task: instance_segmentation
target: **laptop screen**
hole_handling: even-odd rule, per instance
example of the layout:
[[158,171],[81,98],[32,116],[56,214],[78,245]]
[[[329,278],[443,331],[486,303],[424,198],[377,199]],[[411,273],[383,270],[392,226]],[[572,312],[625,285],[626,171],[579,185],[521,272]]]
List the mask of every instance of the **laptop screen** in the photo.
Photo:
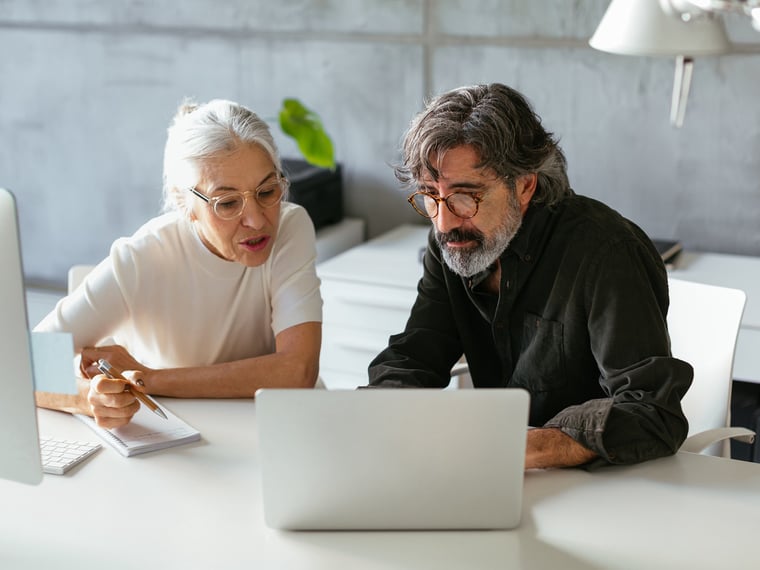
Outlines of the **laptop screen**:
[[34,399],[34,387],[28,322],[24,289],[16,206],[14,196],[8,191],[0,188],[0,265],[3,269],[0,284],[0,360],[2,364],[0,378],[0,477],[30,484],[38,484],[42,479],[36,409]]

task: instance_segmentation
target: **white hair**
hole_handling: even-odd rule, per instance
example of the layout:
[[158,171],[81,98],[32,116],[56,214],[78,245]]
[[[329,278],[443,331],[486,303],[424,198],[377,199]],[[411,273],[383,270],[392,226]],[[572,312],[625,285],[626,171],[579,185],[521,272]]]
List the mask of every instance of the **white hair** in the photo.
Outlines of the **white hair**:
[[187,101],[181,104],[169,128],[164,154],[163,185],[163,211],[180,210],[189,212],[187,189],[197,185],[201,161],[222,153],[231,152],[245,144],[256,144],[267,152],[277,170],[281,172],[281,163],[278,151],[268,126],[258,115],[243,106],[228,100],[214,99],[202,105]]

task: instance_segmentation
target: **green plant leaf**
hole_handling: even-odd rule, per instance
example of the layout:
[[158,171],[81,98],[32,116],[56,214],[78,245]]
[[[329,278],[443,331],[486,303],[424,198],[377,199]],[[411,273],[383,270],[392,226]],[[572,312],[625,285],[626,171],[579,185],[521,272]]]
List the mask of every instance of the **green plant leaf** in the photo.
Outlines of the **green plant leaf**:
[[285,98],[279,113],[279,119],[280,127],[284,133],[294,139],[305,160],[309,163],[320,167],[334,169],[335,161],[332,141],[325,131],[318,115],[303,105],[299,100],[292,98]]

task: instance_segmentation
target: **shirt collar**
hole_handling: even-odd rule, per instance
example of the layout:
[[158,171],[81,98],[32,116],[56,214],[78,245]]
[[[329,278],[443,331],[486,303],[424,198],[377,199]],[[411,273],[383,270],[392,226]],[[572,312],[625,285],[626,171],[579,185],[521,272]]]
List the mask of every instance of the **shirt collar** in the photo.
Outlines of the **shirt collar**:
[[515,255],[523,262],[530,262],[536,259],[540,253],[547,236],[551,230],[557,209],[560,205],[548,207],[543,204],[535,204],[531,202],[523,218],[520,228],[515,236],[500,257],[503,258],[510,255]]
[[[541,205],[530,204],[524,216],[520,228],[505,250],[499,256],[502,260],[513,255],[522,261],[528,262],[535,257],[536,244],[541,242],[540,236],[544,233],[545,223],[547,217],[546,208]],[[494,263],[486,269],[470,277],[465,279],[469,289],[473,290],[494,272],[498,263]]]
[[[558,211],[564,207],[564,200],[559,203],[549,207],[541,203],[530,203],[525,213],[519,230],[506,248],[499,257],[503,260],[512,255],[524,262],[529,263],[537,259],[549,234]],[[486,269],[468,278],[464,278],[465,282],[470,290],[474,289],[488,277],[496,268],[496,262]]]
[[487,278],[496,268],[496,262],[486,269],[466,279],[467,286],[471,290],[475,288]]

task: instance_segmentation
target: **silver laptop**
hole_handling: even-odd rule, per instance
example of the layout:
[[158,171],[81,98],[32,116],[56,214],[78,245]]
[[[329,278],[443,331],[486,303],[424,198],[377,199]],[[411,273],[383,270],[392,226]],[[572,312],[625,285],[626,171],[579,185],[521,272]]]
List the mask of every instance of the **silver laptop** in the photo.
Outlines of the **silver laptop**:
[[287,389],[261,389],[255,395],[263,503],[266,524],[272,528],[311,530],[511,529],[520,523],[529,399],[527,391],[516,389],[445,390],[390,389],[342,391]]
[[30,484],[40,483],[43,474],[40,456],[29,333],[28,328],[15,201],[11,193],[0,187],[0,265],[2,269],[0,280],[0,368],[0,471],[0,477]]

